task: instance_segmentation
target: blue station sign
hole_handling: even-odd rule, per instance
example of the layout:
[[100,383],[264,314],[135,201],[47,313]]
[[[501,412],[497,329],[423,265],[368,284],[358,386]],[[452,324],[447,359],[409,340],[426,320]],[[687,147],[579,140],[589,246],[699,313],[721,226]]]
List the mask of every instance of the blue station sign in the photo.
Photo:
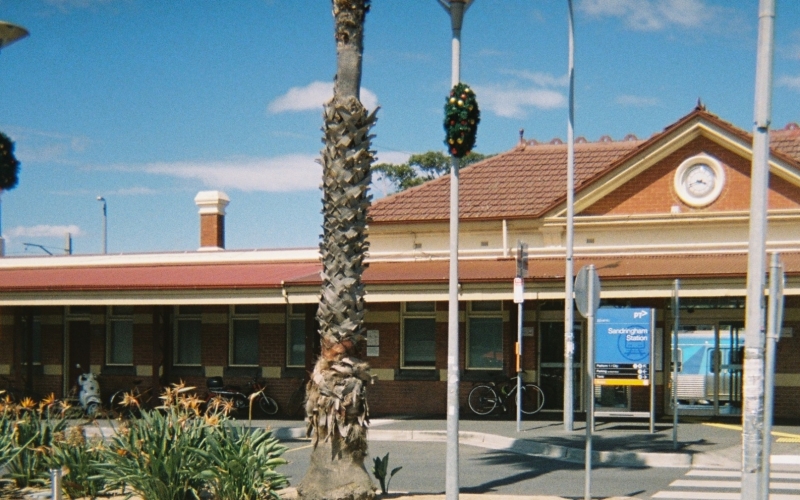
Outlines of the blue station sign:
[[654,310],[646,308],[601,308],[597,310],[596,321],[595,358],[595,385],[616,385],[649,386],[651,382],[653,327]]

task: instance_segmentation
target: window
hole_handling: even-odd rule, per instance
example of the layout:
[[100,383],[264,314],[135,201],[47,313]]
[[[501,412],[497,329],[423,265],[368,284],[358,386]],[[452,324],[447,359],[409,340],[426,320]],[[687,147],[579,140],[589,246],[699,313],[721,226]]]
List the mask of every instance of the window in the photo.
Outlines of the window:
[[37,315],[33,315],[33,323],[30,332],[26,329],[23,334],[22,347],[22,364],[26,366],[29,360],[29,355],[28,351],[30,345],[31,349],[32,364],[37,365],[41,365],[41,344],[42,340],[41,333],[41,318]]
[[201,318],[202,306],[179,306],[176,317],[174,335],[173,364],[176,366],[196,366],[201,365],[201,355],[202,341]]
[[475,301],[468,304],[469,308],[467,326],[467,369],[493,369],[500,370],[503,366],[503,324],[502,301]]
[[133,306],[114,306],[110,308],[110,317],[107,323],[106,362],[109,365],[133,365]]
[[232,312],[230,346],[230,364],[234,366],[258,366],[259,360],[259,331],[260,329],[258,315],[259,310],[258,306],[252,305],[237,305],[232,307]]
[[436,335],[436,321],[435,302],[409,302],[403,304],[402,323],[402,332],[401,367],[406,368],[434,368],[436,359],[435,339]]
[[296,367],[305,367],[306,335],[306,313],[308,305],[293,304],[288,306],[287,337],[287,366]]

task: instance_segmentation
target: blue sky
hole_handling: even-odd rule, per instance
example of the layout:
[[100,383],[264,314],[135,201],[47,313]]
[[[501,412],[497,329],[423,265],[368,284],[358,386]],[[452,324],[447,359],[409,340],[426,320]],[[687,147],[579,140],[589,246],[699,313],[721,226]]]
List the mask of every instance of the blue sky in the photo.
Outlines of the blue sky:
[[[290,0],[173,0],[0,0],[0,19],[25,26],[32,35],[0,53],[0,129],[15,141],[22,168],[19,187],[2,194],[2,228],[9,256],[43,254],[39,248],[24,249],[23,243],[37,243],[58,254],[66,231],[73,232],[75,253],[99,253],[102,248],[102,207],[96,196],[108,199],[108,253],[195,250],[199,243],[197,210],[192,199],[199,190],[221,189],[231,197],[226,223],[228,249],[311,247],[317,244],[321,227],[318,154],[320,147],[321,107],[336,69],[330,1]],[[757,30],[757,0],[576,0],[576,134],[593,141],[606,134],[617,140],[630,133],[645,139],[689,112],[700,97],[712,112],[744,129],[751,130]],[[484,153],[500,153],[516,145],[521,127],[529,139],[566,138],[567,0],[476,0],[466,16],[462,38],[462,80],[474,87],[483,114],[476,149]],[[401,162],[411,153],[443,149],[442,110],[450,84],[450,32],[448,16],[435,0],[374,0],[366,25],[362,98],[368,106],[381,105],[374,144],[381,161]],[[773,123],[778,129],[800,118],[800,1],[778,1],[775,41]]]

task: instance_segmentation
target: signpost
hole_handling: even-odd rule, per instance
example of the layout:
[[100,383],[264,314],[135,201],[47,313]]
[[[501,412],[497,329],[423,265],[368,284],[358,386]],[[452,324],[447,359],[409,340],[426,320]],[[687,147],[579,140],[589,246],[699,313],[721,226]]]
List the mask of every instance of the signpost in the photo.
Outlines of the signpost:
[[523,315],[524,293],[524,279],[527,274],[528,266],[528,244],[518,241],[516,261],[517,267],[516,277],[514,280],[514,301],[518,306],[518,337],[516,347],[516,360],[517,382],[516,402],[517,408],[516,416],[517,432],[521,432],[522,381],[522,365],[521,361],[523,336]]
[[594,386],[650,386],[650,406],[648,412],[612,411],[595,412],[595,416],[616,417],[650,417],[650,433],[654,432],[654,421],[655,385],[652,378],[653,374],[655,317],[654,310],[649,308],[603,308],[598,310],[596,322]]
[[592,432],[594,425],[594,393],[593,389],[594,371],[594,355],[595,315],[599,306],[600,292],[600,282],[593,264],[581,268],[576,277],[574,289],[576,305],[581,315],[587,319],[588,328],[587,339],[587,357],[585,382],[586,392],[586,436],[585,459],[585,500],[591,500],[592,437]]

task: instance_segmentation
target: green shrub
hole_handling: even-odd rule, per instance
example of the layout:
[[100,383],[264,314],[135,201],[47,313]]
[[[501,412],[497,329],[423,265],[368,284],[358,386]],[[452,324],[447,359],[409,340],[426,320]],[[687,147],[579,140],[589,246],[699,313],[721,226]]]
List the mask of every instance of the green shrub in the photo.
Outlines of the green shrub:
[[99,465],[102,460],[102,439],[92,443],[87,442],[83,426],[75,426],[69,429],[66,439],[63,439],[63,434],[55,436],[52,449],[47,462],[50,468],[61,468],[64,474],[62,478],[62,488],[71,499],[86,497],[95,498],[104,490],[105,480]]
[[163,500],[183,500],[196,497],[203,484],[200,474],[203,469],[203,459],[192,450],[203,448],[206,438],[213,426],[209,424],[210,418],[196,418],[199,414],[195,408],[179,405],[178,392],[190,389],[179,387],[175,389],[168,389],[165,405],[158,410],[142,410],[139,417],[126,422],[118,428],[109,445],[103,449],[104,463],[100,467],[110,489],[124,489],[128,486],[143,498]]
[[208,484],[208,488],[215,496],[216,500],[255,500],[265,498],[279,498],[275,490],[288,486],[287,478],[273,469],[288,462],[280,457],[286,450],[266,429],[250,430],[235,426],[228,420],[221,422],[207,438],[204,449],[194,450],[204,458],[206,467],[201,476]]
[[66,426],[66,422],[61,412],[56,411],[55,397],[51,396],[37,404],[28,397],[18,403],[5,399],[2,404],[0,428],[4,434],[10,433],[10,445],[5,445],[10,451],[5,454],[6,477],[13,479],[17,487],[44,486],[49,480],[47,458],[56,435],[63,432]]

